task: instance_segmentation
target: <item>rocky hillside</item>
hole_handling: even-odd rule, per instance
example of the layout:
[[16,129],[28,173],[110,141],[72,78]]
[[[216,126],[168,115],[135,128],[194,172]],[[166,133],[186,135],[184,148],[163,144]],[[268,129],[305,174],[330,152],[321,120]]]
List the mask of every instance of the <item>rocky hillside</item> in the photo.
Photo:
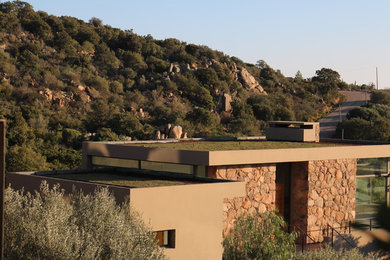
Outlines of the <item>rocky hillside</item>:
[[[261,135],[268,120],[317,120],[338,101],[337,89],[347,86],[336,72],[329,69],[321,69],[313,79],[303,79],[298,71],[296,78],[287,78],[261,60],[255,65],[245,63],[239,59],[207,47],[186,43],[176,39],[155,40],[151,35],[142,36],[105,25],[97,18],[93,18],[87,23],[72,17],[57,17],[41,11],[36,11],[28,3],[17,1],[0,3],[0,116],[7,119],[8,125],[7,135],[8,141],[7,170],[61,169],[78,167],[80,163],[80,149],[82,140],[121,140],[175,137],[184,137],[234,135]],[[167,123],[176,126],[175,133],[166,130]]]

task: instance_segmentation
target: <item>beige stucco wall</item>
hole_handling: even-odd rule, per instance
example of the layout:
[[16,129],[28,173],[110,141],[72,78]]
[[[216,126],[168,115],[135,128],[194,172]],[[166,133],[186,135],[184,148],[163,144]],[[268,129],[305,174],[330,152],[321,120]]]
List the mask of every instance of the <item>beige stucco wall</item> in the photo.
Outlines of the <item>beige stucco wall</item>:
[[222,182],[193,184],[147,188],[133,188],[82,182],[52,178],[44,176],[26,175],[12,173],[8,173],[6,177],[6,185],[10,184],[15,189],[19,189],[24,188],[25,191],[32,192],[39,189],[41,183],[44,179],[51,185],[59,183],[66,193],[72,192],[73,188],[80,189],[87,193],[91,193],[99,186],[107,186],[114,195],[118,202],[123,202],[126,197],[130,196],[130,202],[134,209],[140,213],[146,224],[151,226],[153,231],[176,229],[176,245],[174,249],[165,249],[165,254],[174,260],[189,259],[222,259],[222,237],[223,215],[222,211],[224,198],[243,196],[245,193],[245,184],[241,182]]
[[241,214],[258,212],[261,213],[274,210],[275,208],[275,197],[276,193],[275,188],[276,168],[276,164],[264,164],[262,165],[252,165],[230,166],[225,166],[209,167],[208,172],[208,177],[219,179],[223,179],[236,180],[245,182],[245,189],[246,191],[245,196],[234,198],[225,198],[224,203],[223,214],[224,218],[223,235],[226,236],[234,225],[237,219]]
[[222,204],[223,198],[242,196],[245,192],[245,184],[238,182],[231,182],[227,183],[221,183],[190,185],[181,185],[165,187],[144,188],[130,189],[131,205],[141,213],[145,222],[150,224],[154,230],[165,230],[176,229],[176,242],[175,249],[165,249],[166,255],[173,259],[193,259],[195,260],[202,259],[208,260],[221,259],[223,250],[222,245]]
[[28,175],[16,173],[6,173],[6,188],[9,184],[13,189],[24,189],[24,191],[32,193],[39,190],[42,181],[46,181],[50,186],[54,185],[59,184],[66,194],[71,193],[74,189],[78,190],[82,190],[86,194],[92,194],[96,188],[101,187],[107,187],[114,196],[117,202],[120,203],[124,203],[129,196],[129,187],[124,187],[84,182],[55,178],[51,178],[46,176]]

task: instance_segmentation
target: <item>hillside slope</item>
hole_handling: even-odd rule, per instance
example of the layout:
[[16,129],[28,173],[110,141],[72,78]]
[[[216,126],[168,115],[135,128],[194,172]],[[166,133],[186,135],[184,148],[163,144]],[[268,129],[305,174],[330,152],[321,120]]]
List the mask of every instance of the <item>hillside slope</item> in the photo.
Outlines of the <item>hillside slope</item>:
[[8,141],[7,170],[61,169],[78,167],[80,163],[80,147],[83,140],[109,140],[150,139],[155,130],[167,124],[180,125],[188,136],[261,135],[267,120],[317,120],[340,100],[336,89],[347,87],[346,83],[342,82],[338,73],[329,69],[318,70],[315,78],[305,80],[298,72],[296,78],[287,78],[260,60],[257,65],[247,64],[236,58],[203,46],[185,43],[175,39],[156,40],[150,35],[142,36],[105,25],[97,18],[93,18],[87,23],[72,17],[57,17],[41,11],[36,11],[27,2],[16,1],[0,3],[0,116],[7,119],[8,125],[7,135]]

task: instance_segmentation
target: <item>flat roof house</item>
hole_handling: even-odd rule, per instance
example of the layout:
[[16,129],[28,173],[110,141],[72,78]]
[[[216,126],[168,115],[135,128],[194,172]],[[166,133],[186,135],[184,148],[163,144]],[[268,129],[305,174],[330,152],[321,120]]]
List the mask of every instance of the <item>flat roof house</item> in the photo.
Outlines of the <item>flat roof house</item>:
[[166,253],[172,259],[221,259],[223,250],[221,244],[223,237],[227,235],[240,214],[271,211],[277,208],[289,225],[290,230],[295,230],[308,235],[306,239],[308,243],[323,241],[329,226],[343,233],[349,222],[358,218],[363,219],[372,216],[378,203],[389,202],[389,170],[390,144],[344,142],[318,142],[318,129],[316,124],[305,124],[288,122],[275,124],[279,131],[293,131],[302,142],[267,141],[263,138],[234,138],[229,141],[196,139],[131,142],[83,142],[83,170],[73,172],[50,172],[42,176],[7,173],[7,182],[16,188],[36,189],[42,180],[46,180],[50,183],[60,183],[66,190],[71,191],[73,185],[87,192],[92,191],[98,185],[107,185],[118,201],[123,201],[126,196],[130,196],[130,202],[136,210],[140,212],[145,222],[151,225]]
[[227,234],[240,214],[245,213],[270,211],[277,208],[291,228],[310,235],[308,242],[321,242],[324,238],[324,230],[329,226],[339,229],[346,226],[357,217],[366,218],[374,213],[377,203],[389,200],[388,187],[389,180],[388,159],[390,155],[390,144],[307,143],[293,142],[246,141],[212,142],[206,141],[136,143],[114,142],[85,142],[83,148],[83,167],[88,168],[108,166],[154,170],[185,173],[196,176],[245,182],[245,195],[224,199],[223,214],[223,236]]

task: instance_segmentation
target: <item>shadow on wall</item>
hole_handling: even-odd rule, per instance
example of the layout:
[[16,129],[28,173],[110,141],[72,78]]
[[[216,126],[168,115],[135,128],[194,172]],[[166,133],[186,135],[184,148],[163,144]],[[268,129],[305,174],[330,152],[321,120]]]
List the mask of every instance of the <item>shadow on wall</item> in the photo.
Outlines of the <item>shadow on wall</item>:
[[[386,257],[390,257],[389,255],[381,251],[377,244],[375,243],[373,238],[378,236],[380,237],[384,235],[387,236],[390,234],[384,234],[385,230],[381,229],[377,229],[370,231],[356,231],[349,234],[343,234],[344,239],[339,236],[334,240],[334,249],[339,250],[345,249],[350,250],[353,248],[357,248],[360,252],[364,254],[373,253],[377,253],[379,258]],[[349,241],[347,243],[345,239]]]

